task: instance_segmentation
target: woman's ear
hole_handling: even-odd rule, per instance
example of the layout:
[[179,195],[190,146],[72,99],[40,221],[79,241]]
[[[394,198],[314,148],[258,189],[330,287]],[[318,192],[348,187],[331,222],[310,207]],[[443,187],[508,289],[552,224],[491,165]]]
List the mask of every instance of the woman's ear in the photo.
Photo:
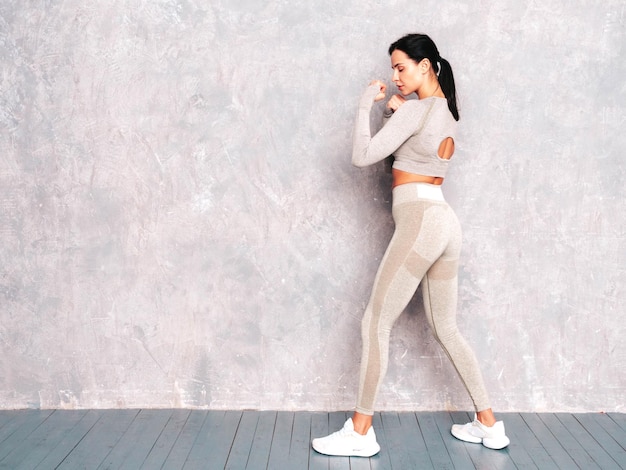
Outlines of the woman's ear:
[[419,65],[421,73],[427,73],[428,71],[431,67],[431,63],[429,59],[427,58],[423,58]]

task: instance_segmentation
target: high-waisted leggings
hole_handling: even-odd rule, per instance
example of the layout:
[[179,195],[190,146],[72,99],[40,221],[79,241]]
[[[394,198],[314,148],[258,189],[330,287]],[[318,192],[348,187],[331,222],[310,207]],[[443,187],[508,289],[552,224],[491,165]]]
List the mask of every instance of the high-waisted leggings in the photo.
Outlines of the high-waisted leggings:
[[366,415],[372,415],[378,390],[387,370],[390,333],[395,321],[407,306],[421,282],[426,317],[435,338],[449,357],[471,397],[476,411],[481,411],[490,408],[482,376],[474,353],[458,331],[456,318],[458,281],[457,277],[461,244],[461,230],[457,217],[444,199],[439,186],[422,183],[410,183],[397,186],[393,189],[393,200],[392,211],[395,224],[395,231],[379,267],[370,298],[362,322],[362,337],[363,345],[356,411]]

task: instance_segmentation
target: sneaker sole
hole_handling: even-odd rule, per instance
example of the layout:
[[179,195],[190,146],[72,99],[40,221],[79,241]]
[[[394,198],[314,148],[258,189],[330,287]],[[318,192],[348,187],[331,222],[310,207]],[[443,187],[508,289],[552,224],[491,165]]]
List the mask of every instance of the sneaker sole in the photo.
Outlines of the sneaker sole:
[[501,438],[491,439],[488,438],[483,440],[482,444],[489,449],[498,450],[502,449],[506,447],[510,444],[510,439],[505,436]]
[[342,457],[363,457],[368,458],[373,456],[380,452],[380,447],[378,444],[375,449],[369,450],[356,450],[350,453],[338,453],[334,452],[326,451],[322,449],[318,449],[315,445],[312,445],[313,449],[317,452],[324,455]]
[[459,433],[452,429],[451,434],[456,438],[462,441],[472,443],[478,444],[483,443],[483,439],[478,437],[463,433]]
[[456,433],[453,431],[450,433],[456,438],[462,441],[477,444],[482,443],[486,447],[493,450],[498,450],[502,449],[506,447],[510,444],[510,439],[507,437],[491,439],[489,438],[482,439],[474,436],[464,434]]

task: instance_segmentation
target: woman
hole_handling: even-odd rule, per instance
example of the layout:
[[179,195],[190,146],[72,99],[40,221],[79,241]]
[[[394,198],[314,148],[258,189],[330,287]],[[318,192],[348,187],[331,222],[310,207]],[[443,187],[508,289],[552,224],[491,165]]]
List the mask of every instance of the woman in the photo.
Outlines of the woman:
[[[463,425],[453,425],[451,432],[458,439],[483,445],[493,449],[501,449],[509,444],[502,422],[495,419],[474,353],[459,333],[456,323],[457,276],[461,243],[461,230],[456,216],[443,197],[441,186],[455,147],[454,139],[458,114],[453,74],[449,63],[441,57],[434,42],[426,35],[410,34],[394,42],[389,49],[394,82],[400,93],[390,98],[383,116],[383,128],[373,137],[370,132],[370,113],[373,103],[385,99],[386,85],[378,80],[372,82],[360,99],[353,141],[352,164],[361,167],[373,164],[393,155],[393,213],[395,231],[377,272],[371,296],[362,321],[362,337],[363,345],[357,405],[354,413],[341,430],[323,438],[313,439],[312,446],[316,451],[329,455],[370,457],[380,450],[372,425],[375,398],[387,368],[390,330],[393,324],[405,308],[421,283],[426,317],[434,335],[454,365],[473,402],[476,412],[474,421]],[[417,93],[418,100],[404,98]]]

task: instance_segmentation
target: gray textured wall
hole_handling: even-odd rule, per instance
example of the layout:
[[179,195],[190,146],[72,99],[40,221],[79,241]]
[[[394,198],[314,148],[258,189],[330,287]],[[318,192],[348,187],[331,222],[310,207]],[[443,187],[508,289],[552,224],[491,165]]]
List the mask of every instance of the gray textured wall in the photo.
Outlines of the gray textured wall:
[[[443,188],[465,227],[458,322],[477,352],[496,410],[625,410],[626,215],[624,205],[626,97],[625,0],[510,2],[336,0],[296,1],[111,0],[104,2],[25,0],[0,4],[0,209],[0,407],[191,407],[298,409],[350,409],[354,404],[360,348],[359,324],[378,262],[391,234],[389,179],[380,166],[360,170],[350,165],[351,132],[358,96],[373,77],[389,79],[388,44],[407,31],[430,33],[455,68],[462,116],[455,164]],[[390,369],[378,403],[380,409],[470,409],[470,402],[447,360],[428,332],[418,295],[393,332]]]

